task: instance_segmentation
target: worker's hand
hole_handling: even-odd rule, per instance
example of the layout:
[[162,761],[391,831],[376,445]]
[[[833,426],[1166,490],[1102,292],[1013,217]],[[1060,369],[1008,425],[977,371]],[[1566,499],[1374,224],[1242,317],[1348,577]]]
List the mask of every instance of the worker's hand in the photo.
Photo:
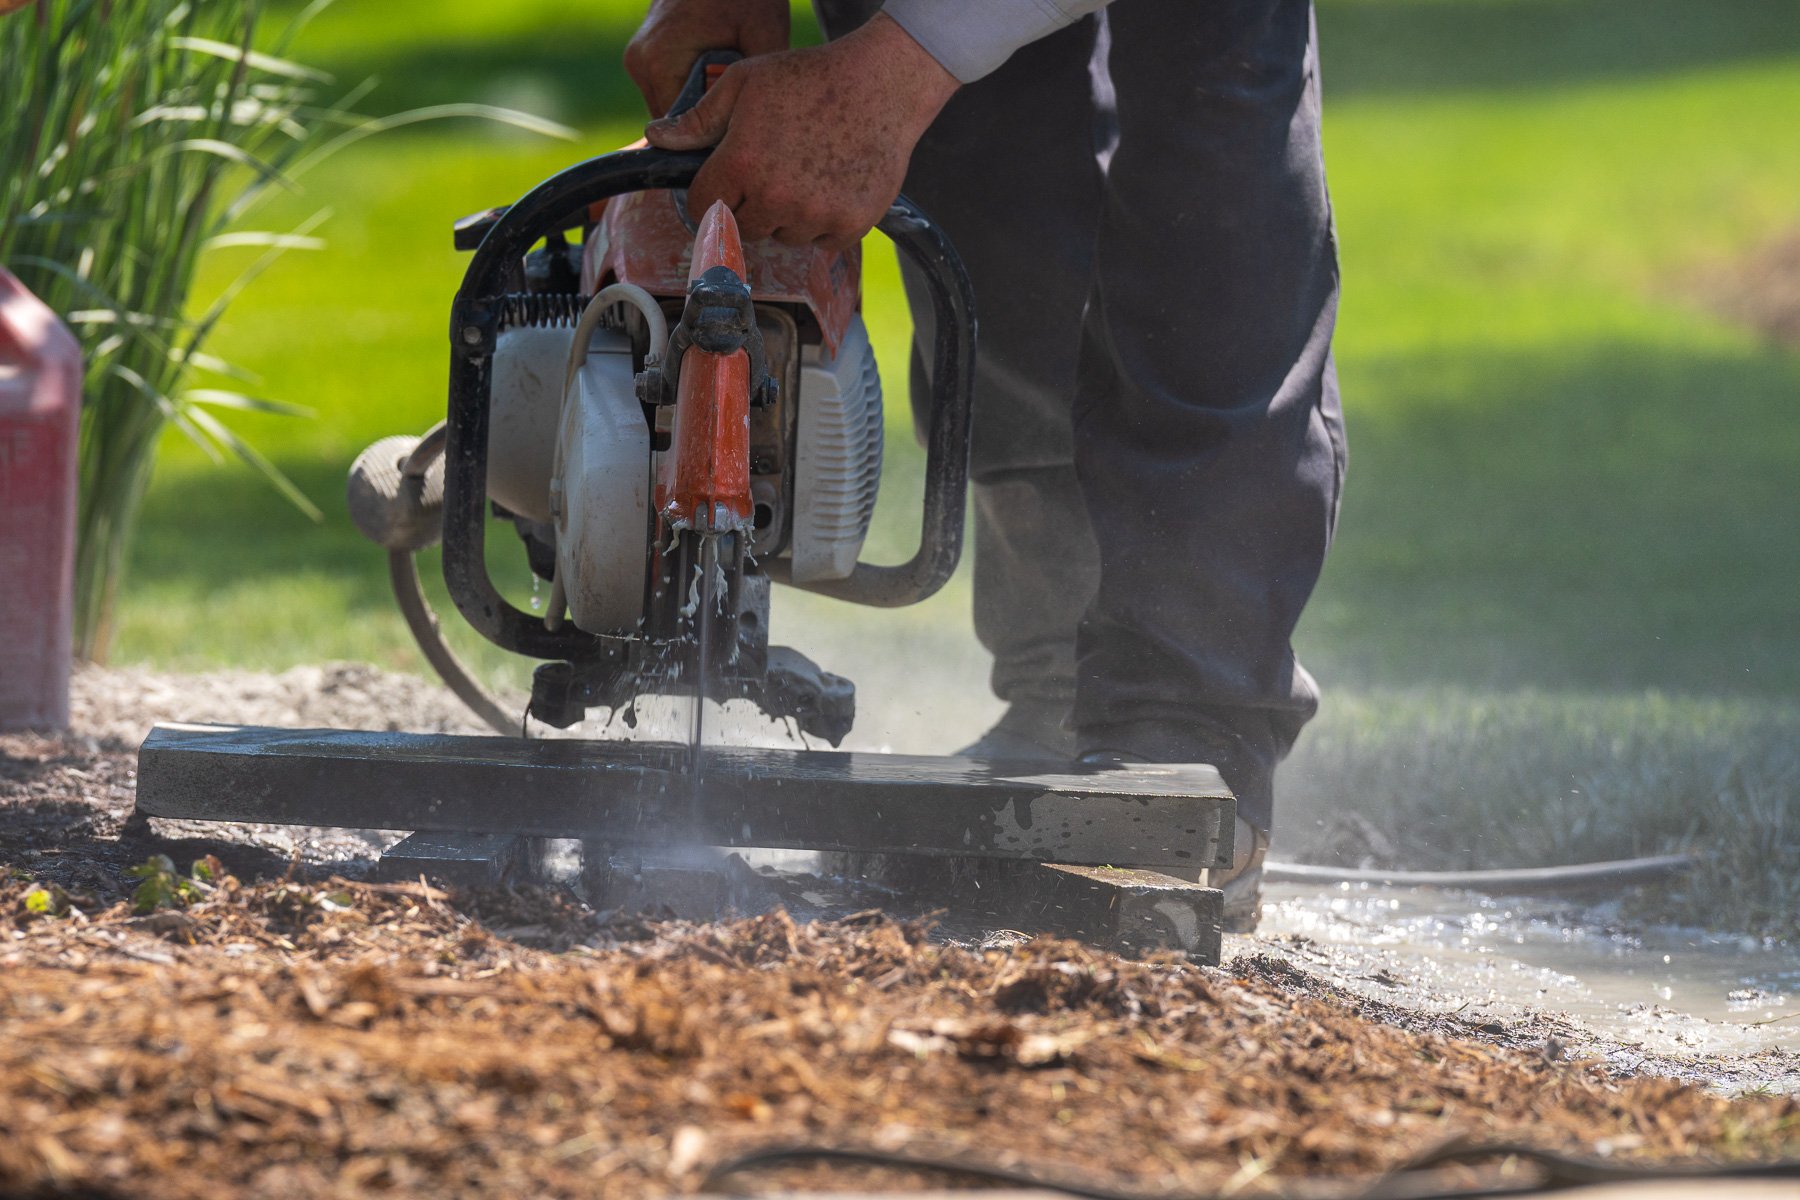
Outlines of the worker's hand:
[[651,122],[644,131],[652,146],[679,151],[717,146],[689,188],[688,211],[699,214],[720,199],[733,209],[747,241],[769,236],[790,244],[819,243],[831,249],[848,248],[880,221],[899,192],[914,145],[958,86],[957,80],[884,13],[830,45],[747,58],[729,67],[695,107],[678,117]]
[[626,47],[623,57],[624,68],[642,93],[653,116],[662,117],[676,100],[697,58],[710,50],[736,50],[747,57],[787,50],[790,36],[789,0],[654,0],[641,26]]

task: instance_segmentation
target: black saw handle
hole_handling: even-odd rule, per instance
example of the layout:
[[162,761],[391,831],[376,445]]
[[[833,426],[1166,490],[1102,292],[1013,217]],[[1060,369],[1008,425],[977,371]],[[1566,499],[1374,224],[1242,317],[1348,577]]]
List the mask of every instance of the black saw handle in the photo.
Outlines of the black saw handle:
[[[485,566],[487,456],[493,360],[509,281],[522,257],[545,235],[579,224],[591,205],[615,196],[641,190],[686,188],[706,159],[706,152],[672,152],[647,147],[598,156],[552,176],[508,208],[483,214],[478,226],[458,234],[476,245],[450,313],[451,358],[446,432],[443,567],[447,588],[463,617],[492,642],[512,652],[543,659],[581,661],[616,654],[618,642],[566,626],[553,632],[541,619],[510,604],[497,590]],[[922,274],[936,315],[932,394],[920,544],[910,561],[889,567],[859,563],[848,578],[808,587],[851,603],[896,608],[923,600],[937,592],[954,572],[961,554],[969,464],[970,418],[976,339],[974,296],[966,271],[942,229],[905,196],[898,197],[877,227]],[[703,89],[707,55],[693,68]]]
[[[710,85],[707,77],[709,69],[715,66],[727,67],[744,58],[739,52],[732,50],[706,51],[696,59],[683,86],[664,118],[678,117],[696,105]],[[501,205],[457,219],[453,225],[453,245],[458,252],[471,252],[477,249],[486,236],[506,213],[510,206]],[[586,213],[582,211],[567,215],[557,233],[579,228],[585,221]]]
[[712,67],[724,68],[742,60],[743,55],[734,50],[714,50],[704,52],[696,59],[681,90],[665,115],[665,119],[678,117],[697,105],[709,86],[708,73]]

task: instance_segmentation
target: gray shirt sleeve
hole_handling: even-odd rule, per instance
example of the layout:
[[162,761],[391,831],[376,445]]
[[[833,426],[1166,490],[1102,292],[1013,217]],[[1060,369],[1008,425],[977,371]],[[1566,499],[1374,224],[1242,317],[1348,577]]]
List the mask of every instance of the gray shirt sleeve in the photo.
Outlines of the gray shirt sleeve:
[[1110,0],[885,0],[882,10],[960,81],[967,84],[995,70],[1016,50],[1104,7]]

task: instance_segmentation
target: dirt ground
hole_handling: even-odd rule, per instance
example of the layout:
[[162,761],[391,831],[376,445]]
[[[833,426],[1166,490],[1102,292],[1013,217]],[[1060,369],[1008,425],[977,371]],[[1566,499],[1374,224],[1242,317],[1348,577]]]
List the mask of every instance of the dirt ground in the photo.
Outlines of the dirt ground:
[[[732,1157],[770,1147],[854,1149],[937,1164],[756,1167],[717,1182],[730,1189],[909,1187],[971,1181],[948,1167],[988,1167],[1161,1194],[1232,1186],[1253,1195],[1304,1179],[1364,1179],[1450,1142],[1518,1141],[1625,1162],[1741,1160],[1800,1154],[1800,1100],[1767,1094],[1727,1099],[1677,1079],[1620,1071],[1528,1023],[1492,1027],[1397,1000],[1381,1004],[1333,985],[1272,945],[1207,970],[1173,957],[1136,963],[1061,941],[948,946],[927,927],[869,913],[803,925],[783,914],[698,926],[598,916],[564,893],[459,894],[348,878],[374,849],[354,833],[319,840],[268,829],[152,842],[120,831],[132,797],[132,747],[152,719],[175,718],[472,730],[452,701],[428,686],[353,667],[283,674],[172,680],[132,672],[87,673],[78,682],[74,736],[0,736],[0,1096],[0,1195],[325,1196],[373,1192],[552,1196],[696,1191]],[[127,871],[161,851],[181,873],[156,879],[169,903],[140,914]],[[1452,1170],[1458,1180],[1499,1169],[1491,1161]]]

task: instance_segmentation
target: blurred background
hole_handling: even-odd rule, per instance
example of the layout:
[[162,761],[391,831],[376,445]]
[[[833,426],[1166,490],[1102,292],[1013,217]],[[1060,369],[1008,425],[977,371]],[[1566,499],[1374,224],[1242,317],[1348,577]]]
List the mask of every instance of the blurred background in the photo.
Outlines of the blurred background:
[[[1281,856],[1384,865],[1531,865],[1699,847],[1711,865],[1694,883],[1650,899],[1658,914],[1774,934],[1800,918],[1800,249],[1800,0],[1319,0],[1328,156],[1346,279],[1337,349],[1352,455],[1339,539],[1297,641],[1327,699],[1279,785]],[[258,215],[258,228],[295,229],[323,211],[322,248],[290,253],[235,301],[210,349],[260,377],[259,394],[308,406],[310,417],[234,413],[231,426],[268,456],[324,514],[315,522],[250,469],[214,463],[176,433],[167,434],[118,608],[112,663],[259,670],[348,658],[425,674],[389,596],[382,553],[354,533],[340,499],[345,468],[376,437],[423,430],[444,414],[448,307],[463,267],[449,240],[454,218],[514,198],[566,163],[634,140],[645,114],[618,61],[643,6],[614,0],[339,0],[312,21],[286,55],[330,74],[337,93],[376,80],[357,108],[373,115],[458,100],[509,106],[568,124],[574,143],[487,123],[454,120],[381,134],[343,151]],[[905,613],[853,610],[789,593],[776,600],[776,631],[859,684],[859,746],[942,752],[971,739],[997,713],[971,633],[966,570],[940,598]],[[908,324],[889,247],[870,241],[866,306],[890,396],[889,468],[872,556],[894,560],[913,544],[919,459],[902,407]],[[221,248],[205,259],[198,296],[223,288],[258,250]],[[496,682],[521,688],[530,668],[458,640]],[[817,38],[808,13],[796,10],[797,41]]]

